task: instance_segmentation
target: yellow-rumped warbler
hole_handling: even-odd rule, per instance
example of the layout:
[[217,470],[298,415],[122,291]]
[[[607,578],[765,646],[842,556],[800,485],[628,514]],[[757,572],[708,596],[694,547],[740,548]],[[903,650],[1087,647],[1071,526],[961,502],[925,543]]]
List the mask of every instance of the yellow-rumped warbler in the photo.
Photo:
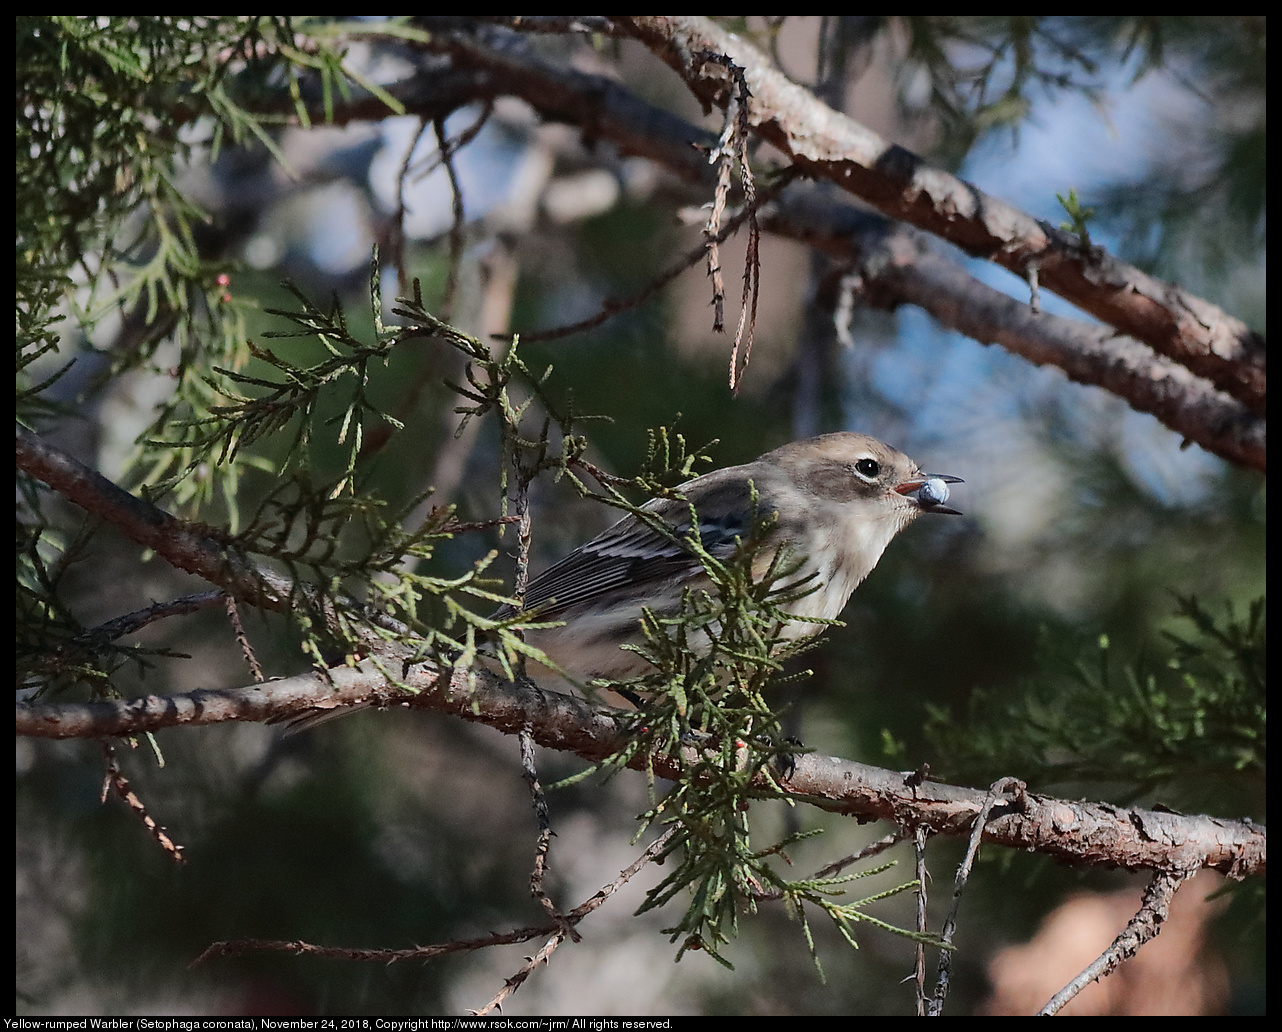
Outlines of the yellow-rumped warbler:
[[[522,611],[535,613],[537,621],[559,621],[561,626],[524,629],[525,638],[575,681],[584,684],[595,678],[624,679],[650,671],[648,660],[622,645],[642,643],[641,617],[643,607],[662,617],[678,613],[684,588],[705,586],[709,580],[701,560],[680,541],[692,531],[691,509],[697,517],[699,541],[717,559],[728,559],[752,532],[754,519],[770,521],[760,548],[754,553],[754,577],[761,577],[782,548],[802,564],[786,580],[804,587],[780,607],[801,619],[787,623],[780,633],[788,639],[811,635],[820,627],[804,618],[834,619],[841,613],[854,590],[867,577],[894,536],[922,512],[960,515],[947,505],[949,484],[962,482],[955,476],[923,473],[907,456],[871,437],[843,431],[784,445],[747,464],[713,471],[677,487],[681,499],[657,498],[642,507],[672,528],[668,535],[630,514],[531,580],[524,593]],[[291,730],[298,730],[365,706],[321,711],[292,721]],[[516,610],[505,605],[494,615],[509,618]]]
[[[680,608],[683,588],[707,585],[708,578],[700,559],[679,540],[691,532],[691,507],[697,515],[699,538],[705,550],[718,559],[728,559],[752,531],[754,489],[757,517],[774,518],[753,561],[753,577],[761,577],[782,547],[804,564],[786,580],[814,588],[781,606],[801,619],[787,623],[781,634],[789,639],[815,634],[822,627],[803,618],[834,619],[841,613],[855,588],[868,576],[892,538],[922,512],[960,514],[947,506],[948,484],[962,482],[954,476],[923,473],[907,456],[869,436],[853,433],[833,433],[784,445],[747,464],[713,471],[676,488],[685,500],[659,498],[644,505],[674,531],[670,537],[631,514],[532,579],[523,596],[523,611],[536,611],[538,620],[561,621],[561,627],[525,630],[525,639],[578,682],[598,678],[621,679],[642,675],[651,668],[643,656],[619,646],[643,642],[640,624],[643,606],[659,616],[673,616]],[[512,607],[502,607],[497,616],[512,616]]]

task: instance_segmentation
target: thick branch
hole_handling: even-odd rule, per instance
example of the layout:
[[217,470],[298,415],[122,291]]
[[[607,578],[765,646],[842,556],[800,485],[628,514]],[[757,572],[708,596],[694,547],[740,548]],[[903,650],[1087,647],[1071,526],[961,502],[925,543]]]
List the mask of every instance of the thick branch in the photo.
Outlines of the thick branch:
[[686,181],[709,187],[715,184],[715,173],[706,156],[716,145],[716,135],[647,103],[611,79],[550,64],[535,54],[518,34],[483,25],[473,25],[468,32],[438,33],[434,44],[452,56],[455,64],[482,78],[490,98],[505,94],[522,99],[547,120],[576,126],[587,141],[606,138],[624,154],[650,159]]
[[[189,523],[134,495],[38,437],[20,428],[16,430],[16,469],[38,479],[70,501],[112,525],[128,537],[150,549],[173,566],[206,579],[237,599],[271,610],[286,611],[298,604],[298,596],[321,609],[328,608],[326,600],[311,586],[298,583],[254,561],[228,541],[218,539],[216,528]],[[400,623],[370,607],[342,598],[330,600],[395,633],[407,630]]]
[[[1169,428],[1229,461],[1262,471],[1266,468],[1266,419],[1172,360],[1155,354],[1133,338],[1121,337],[1091,323],[1039,313],[984,284],[944,258],[930,255],[906,230],[877,215],[835,202],[827,193],[793,186],[763,212],[763,228],[826,251],[838,260],[859,263],[867,298],[887,307],[906,302],[922,307],[939,322],[985,343],[997,343],[1032,362],[1058,366],[1077,382],[1099,386],[1127,400],[1136,410],[1152,413]],[[503,93],[522,98],[546,118],[580,125],[588,139],[607,139],[622,152],[654,160],[684,180],[712,190],[716,172],[703,155],[716,145],[716,136],[646,104],[609,79],[553,66],[535,55],[522,38],[496,27],[473,25],[468,33],[436,31],[433,44],[476,73],[488,99]],[[547,19],[520,18],[521,28],[547,28]]]
[[1034,364],[1060,367],[1072,381],[1100,387],[1128,401],[1132,408],[1155,415],[1166,426],[1209,451],[1239,465],[1265,472],[1267,463],[1267,420],[1178,364],[1136,341],[1094,324],[1037,311],[976,279],[957,265],[930,250],[915,235],[876,216],[851,210],[842,211],[805,192],[794,192],[765,209],[762,225],[779,235],[791,235],[857,267],[860,293],[869,304],[889,309],[908,302],[930,313],[936,320],[983,344],[995,343]]
[[[236,689],[83,704],[18,704],[18,734],[56,738],[134,734],[182,725],[201,725],[233,720],[279,720],[312,710],[358,704],[399,705],[444,712],[514,734],[528,726],[538,744],[600,762],[627,745],[620,714],[601,711],[580,700],[527,685],[513,685],[483,670],[442,671],[424,663],[410,668],[403,681],[416,695],[395,687],[372,660],[353,668],[345,667]],[[1236,878],[1265,873],[1266,830],[1246,823],[1054,799],[1023,791],[995,808],[983,839],[1013,848],[1045,852],[1067,863],[1175,870],[1211,867]],[[867,819],[887,819],[903,826],[926,825],[938,833],[967,836],[987,793],[928,781],[912,787],[906,775],[829,756],[801,755],[784,787],[793,797],[829,811]],[[674,780],[695,756],[688,748],[682,757],[638,756],[631,765]],[[406,653],[387,647],[380,651],[380,664],[398,678]],[[764,775],[759,782],[763,796],[774,794]]]
[[1110,256],[944,172],[823,104],[809,91],[787,79],[758,48],[704,18],[649,16],[615,19],[675,69],[704,104],[726,106],[732,84],[724,65],[706,58],[724,54],[745,72],[752,95],[751,118],[757,132],[818,178],[825,178],[891,216],[937,235],[973,255],[987,258],[1022,277],[1035,266],[1042,285],[1103,321],[1207,379],[1263,416],[1267,390],[1264,339],[1216,306]]
[[289,607],[290,589],[289,580],[254,566],[245,556],[220,542],[203,529],[179,519],[123,489],[94,470],[37,437],[19,428],[16,432],[16,468],[41,481],[73,503],[114,526],[136,542],[151,549],[175,567],[197,575],[245,600],[272,610],[283,610]]

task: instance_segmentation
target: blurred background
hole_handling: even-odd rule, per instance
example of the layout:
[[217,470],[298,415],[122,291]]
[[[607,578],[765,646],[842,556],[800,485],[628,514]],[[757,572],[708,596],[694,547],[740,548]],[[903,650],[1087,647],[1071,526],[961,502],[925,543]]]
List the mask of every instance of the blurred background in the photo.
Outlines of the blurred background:
[[[1223,625],[1264,595],[1264,478],[1208,454],[1115,397],[943,328],[919,309],[853,309],[845,344],[834,317],[842,266],[797,242],[766,234],[753,356],[737,396],[727,389],[730,336],[712,332],[709,282],[698,264],[642,302],[580,334],[519,345],[552,398],[610,421],[588,424],[593,462],[627,476],[644,461],[648,428],[667,424],[727,466],[809,433],[857,429],[892,443],[930,470],[964,477],[951,496],[964,518],[919,520],[896,541],[807,665],[788,722],[809,749],[981,787],[1012,774],[1038,792],[1263,820],[1263,726],[1255,751],[1133,735],[1100,698],[1181,692],[1172,639],[1202,641],[1182,597]],[[366,712],[284,740],[278,727],[234,725],[159,732],[163,770],[145,742],[121,758],[136,791],[187,853],[176,868],[116,799],[100,803],[101,753],[91,742],[17,741],[17,1013],[252,1014],[455,1013],[484,1005],[538,943],[391,967],[273,954],[187,966],[211,941],[261,937],[370,948],[442,942],[542,921],[527,889],[536,832],[515,738],[432,713]],[[864,125],[1034,216],[1059,224],[1070,188],[1096,210],[1091,240],[1264,330],[1264,20],[1253,19],[905,19],[804,17],[732,23],[772,52],[783,70]],[[211,150],[209,124],[187,123],[175,190],[207,214],[202,245],[249,340],[288,327],[268,309],[297,307],[283,276],[323,309],[336,296],[354,333],[371,333],[370,252],[380,245],[383,320],[417,277],[428,308],[473,336],[530,334],[593,317],[608,300],[635,296],[698,242],[706,190],[500,95],[489,111],[470,103],[441,120],[446,138],[461,140],[447,169],[432,130],[412,114],[270,129],[269,140]],[[875,927],[858,929],[858,953],[812,915],[822,980],[797,923],[777,907],[742,916],[729,970],[696,953],[674,965],[665,912],[631,916],[663,871],[648,869],[621,891],[504,1004],[504,1014],[911,1014],[912,945]],[[962,904],[950,1006],[954,1013],[1036,1008],[1113,939],[1146,880],[988,848]],[[363,487],[395,509],[434,485],[430,503],[455,503],[464,521],[500,514],[498,431],[482,419],[457,434],[457,355],[423,341],[370,371],[368,392],[407,428],[368,427]],[[1247,1013],[1263,1010],[1264,907],[1254,885],[1203,905],[1219,876],[1188,888],[1187,956],[1166,960],[1164,988],[1138,978],[1100,1010]],[[116,478],[168,392],[181,348],[161,340],[147,361],[97,382],[132,330],[128,312],[66,335],[62,361],[84,349],[56,390],[76,414],[47,424],[52,439]],[[635,858],[645,779],[632,771],[552,793],[551,895],[567,910],[589,897]],[[125,694],[233,687],[251,681],[224,614],[217,609],[144,628],[139,643],[184,654],[122,669],[113,682]],[[69,569],[59,591],[84,627],[204,587],[106,532]],[[552,35],[521,37],[542,62],[610,79],[645,102],[719,134],[677,77],[637,43]],[[794,876],[818,869],[888,831],[810,810],[763,804],[752,815],[763,848],[794,828],[825,830],[788,851]],[[616,515],[559,484],[537,482],[533,497],[535,571],[603,529]],[[1055,921],[1074,921],[1068,902],[1122,900],[1115,922],[1090,926],[1099,943],[1070,958],[1063,925],[1048,958],[1017,952]],[[428,59],[406,47],[352,33],[347,63],[389,89]],[[430,572],[455,575],[496,548],[495,577],[510,578],[513,534],[461,534],[437,550]],[[270,677],[308,669],[285,620],[248,614],[245,627]],[[931,843],[933,928],[939,926],[963,842]],[[738,317],[743,234],[723,246],[731,336]],[[898,847],[896,868],[848,887],[867,896],[913,878],[911,849]],[[974,276],[1023,301],[1027,285],[992,265],[951,253]],[[332,428],[311,442],[317,479],[343,468]],[[236,487],[248,511],[276,482],[247,465]],[[573,756],[539,753],[545,784],[583,769]],[[217,525],[227,512],[216,496],[173,509]],[[876,905],[879,919],[911,926],[911,894]],[[321,353],[313,341],[276,341],[295,357]],[[1087,319],[1043,292],[1045,310]],[[270,438],[246,452],[272,459]]]

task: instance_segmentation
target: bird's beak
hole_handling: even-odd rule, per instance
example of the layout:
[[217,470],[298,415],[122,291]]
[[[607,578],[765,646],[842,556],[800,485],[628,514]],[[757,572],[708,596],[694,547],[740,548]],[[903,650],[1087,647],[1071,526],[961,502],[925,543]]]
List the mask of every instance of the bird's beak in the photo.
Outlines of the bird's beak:
[[962,515],[961,512],[944,504],[949,498],[948,484],[965,482],[961,478],[940,474],[920,473],[896,486],[894,490],[909,499],[923,512],[943,514]]

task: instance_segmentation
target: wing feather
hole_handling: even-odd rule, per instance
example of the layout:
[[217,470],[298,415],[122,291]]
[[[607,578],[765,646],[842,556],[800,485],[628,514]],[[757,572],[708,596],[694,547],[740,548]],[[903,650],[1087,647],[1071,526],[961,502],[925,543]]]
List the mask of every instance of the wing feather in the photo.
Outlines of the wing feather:
[[[525,592],[523,607],[554,619],[570,608],[592,603],[608,593],[643,597],[661,582],[683,581],[702,573],[702,565],[690,550],[634,515],[630,514],[532,579]],[[702,546],[719,558],[730,555],[737,539],[748,533],[749,480],[753,471],[751,465],[715,471],[681,486],[688,503],[673,499],[655,499],[642,507],[662,519],[679,538],[689,533],[691,524],[690,505],[696,509]],[[759,499],[760,511],[771,511],[766,498]],[[496,616],[512,616],[512,608],[503,607]]]

